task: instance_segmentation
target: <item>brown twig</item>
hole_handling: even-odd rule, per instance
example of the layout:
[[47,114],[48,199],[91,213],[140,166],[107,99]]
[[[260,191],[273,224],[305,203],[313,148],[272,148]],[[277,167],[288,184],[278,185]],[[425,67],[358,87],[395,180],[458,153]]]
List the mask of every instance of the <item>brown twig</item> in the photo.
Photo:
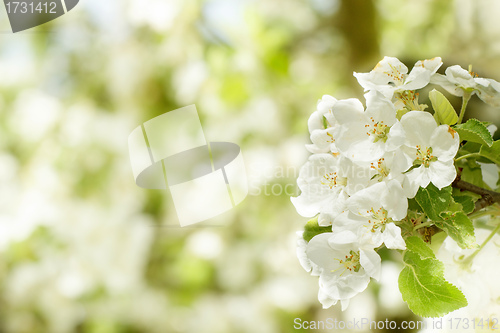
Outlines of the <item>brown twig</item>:
[[452,184],[452,186],[461,190],[469,191],[477,194],[481,195],[481,199],[476,201],[475,206],[474,212],[478,211],[484,208],[496,203],[500,203],[500,193],[482,188],[473,184],[463,181],[458,176]]

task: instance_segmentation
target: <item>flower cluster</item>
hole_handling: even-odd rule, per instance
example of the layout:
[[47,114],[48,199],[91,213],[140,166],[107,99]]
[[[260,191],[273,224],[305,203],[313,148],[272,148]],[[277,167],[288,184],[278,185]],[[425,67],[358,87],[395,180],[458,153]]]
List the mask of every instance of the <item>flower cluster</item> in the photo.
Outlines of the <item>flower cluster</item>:
[[483,100],[493,105],[500,105],[500,83],[489,79],[481,79],[457,66],[448,67],[445,75],[436,73],[442,63],[439,57],[417,62],[411,71],[396,58],[384,57],[370,73],[353,73],[365,91],[366,109],[358,99],[339,100],[326,95],[318,102],[317,109],[310,117],[308,124],[312,144],[305,146],[312,154],[301,170],[297,182],[302,194],[291,199],[299,214],[305,217],[314,217],[320,231],[310,239],[299,232],[298,257],[303,267],[314,275],[319,276],[319,299],[325,309],[341,301],[343,310],[348,304],[349,299],[366,289],[371,278],[379,279],[381,259],[377,252],[380,247],[402,250],[406,248],[400,226],[408,213],[408,199],[414,198],[420,188],[425,188],[431,183],[438,189],[450,186],[457,176],[454,160],[460,145],[459,134],[446,123],[441,123],[436,116],[426,111],[427,105],[419,103],[419,90],[433,83],[458,96],[477,94]]

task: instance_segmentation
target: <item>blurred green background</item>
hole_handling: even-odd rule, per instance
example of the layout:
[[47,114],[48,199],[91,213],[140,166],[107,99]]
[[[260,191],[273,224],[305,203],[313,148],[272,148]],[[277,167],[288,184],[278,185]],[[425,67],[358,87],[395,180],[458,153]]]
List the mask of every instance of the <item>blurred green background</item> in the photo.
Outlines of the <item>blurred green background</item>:
[[[324,93],[340,98],[364,97],[351,72],[368,72],[385,55],[399,57],[410,69],[417,60],[441,55],[445,67],[458,63],[465,68],[470,64],[479,75],[500,80],[500,2],[493,0],[417,1],[373,0],[81,0],[77,7],[59,19],[28,31],[12,35],[4,9],[0,13],[0,234],[0,332],[93,332],[263,333],[294,332],[294,319],[310,320],[362,318],[400,320],[414,319],[397,290],[398,258],[386,253],[381,283],[371,283],[368,291],[355,297],[344,314],[336,307],[323,311],[317,299],[317,279],[302,270],[295,256],[295,234],[307,221],[296,213],[288,197],[297,194],[295,183],[299,168],[307,158],[307,119]],[[144,190],[135,185],[129,163],[127,137],[136,126],[162,113],[196,103],[208,140],[234,142],[241,146],[250,184],[250,196],[235,209],[208,222],[222,225],[179,228],[169,191]],[[500,110],[488,108],[474,97],[470,115],[499,124]]]

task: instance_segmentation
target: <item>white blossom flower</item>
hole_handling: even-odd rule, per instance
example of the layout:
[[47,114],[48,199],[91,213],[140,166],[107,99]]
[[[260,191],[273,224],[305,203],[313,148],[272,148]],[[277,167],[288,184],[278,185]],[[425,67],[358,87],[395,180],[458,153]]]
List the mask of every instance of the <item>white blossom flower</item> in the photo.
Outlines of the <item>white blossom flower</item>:
[[319,295],[330,302],[323,301],[323,305],[326,306],[334,304],[336,300],[348,300],[366,289],[372,277],[378,280],[380,273],[381,260],[379,255],[374,251],[373,247],[360,243],[357,235],[347,230],[339,233],[324,233],[317,235],[308,243],[306,253],[310,260],[319,267],[320,271],[319,283],[321,291]]
[[367,171],[369,180],[365,187],[370,186],[379,182],[387,182],[392,180],[396,180],[402,185],[406,177],[403,173],[412,165],[401,149],[397,149],[391,152],[387,152],[380,158],[374,161],[362,162],[358,161],[355,163],[361,167],[365,167]]
[[[304,240],[302,231],[299,231],[296,233],[297,237],[297,247],[296,251],[299,262],[303,268],[313,276],[320,276],[322,269],[317,265],[309,259],[306,252],[308,243]],[[330,307],[336,304],[339,300],[331,297],[321,288],[321,282],[318,294],[318,299],[325,309]],[[342,310],[346,309],[349,303],[349,298],[344,300],[340,300],[342,304]]]
[[367,91],[375,90],[381,92],[387,99],[392,99],[395,93],[406,91],[411,91],[425,87],[430,81],[431,77],[442,64],[441,58],[437,57],[429,60],[421,60],[416,63],[410,73],[408,73],[408,68],[400,61],[397,58],[385,56],[375,67],[370,73],[353,73],[358,80],[359,84]]
[[387,248],[394,249],[406,249],[405,243],[401,235],[401,229],[393,223],[399,221],[406,217],[408,206],[407,198],[405,197],[400,183],[395,180],[388,182],[380,182],[356,193],[347,200],[346,205],[349,210],[341,214],[334,220],[332,230],[334,232],[341,232],[345,230],[350,230],[356,233],[358,237],[367,239],[376,247],[385,244]]
[[307,256],[306,252],[307,246],[307,242],[304,240],[303,235],[303,231],[297,231],[296,234],[297,238],[296,247],[296,253],[300,264],[304,270],[311,273],[311,275],[315,276],[319,276],[319,267],[310,260]]
[[475,73],[472,73],[464,69],[460,65],[455,65],[447,68],[444,75],[436,73],[431,77],[431,83],[436,84],[442,87],[450,93],[456,96],[464,96],[464,92],[468,91],[473,94],[476,93],[480,99],[489,104],[496,107],[500,106],[500,83],[492,79],[479,78]]
[[353,161],[371,161],[379,159],[388,151],[392,151],[396,149],[404,143],[404,133],[401,126],[396,118],[396,111],[394,105],[388,100],[378,93],[375,92],[366,94],[367,102],[367,108],[365,113],[363,106],[359,100],[355,99],[342,100],[337,102],[333,108],[334,115],[341,127],[340,132],[336,141],[336,145],[340,152]]
[[292,197],[291,200],[300,215],[307,217],[313,217],[319,213],[318,222],[322,226],[330,225],[334,217],[341,213],[345,207],[345,201],[348,196],[346,189],[348,182],[347,176],[350,170],[351,164],[348,160],[340,156],[334,156],[330,154],[313,154],[309,159],[307,163],[301,168],[297,182],[299,187],[302,192],[298,197]]
[[431,181],[436,187],[440,189],[451,184],[456,177],[456,171],[453,160],[458,150],[460,141],[458,133],[447,125],[437,126],[436,122],[431,114],[427,112],[417,111],[412,111],[401,117],[401,124],[405,130],[406,140],[403,150],[407,156],[408,160],[412,162],[412,168],[406,174],[408,183],[402,185],[408,189],[408,197],[413,197],[417,192],[419,187],[427,187]]
[[333,114],[332,109],[337,100],[331,96],[327,95],[324,95],[317,105],[317,109],[310,117],[308,121],[308,126],[312,143],[305,147],[312,153],[320,153],[337,152],[335,145],[335,137],[338,130],[337,122]]

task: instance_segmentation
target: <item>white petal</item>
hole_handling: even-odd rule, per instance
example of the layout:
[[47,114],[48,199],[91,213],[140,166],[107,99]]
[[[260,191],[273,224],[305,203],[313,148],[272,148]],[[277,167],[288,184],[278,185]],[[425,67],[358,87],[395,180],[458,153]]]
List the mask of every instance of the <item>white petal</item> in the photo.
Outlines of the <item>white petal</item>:
[[311,239],[307,245],[306,252],[307,257],[315,264],[320,267],[324,271],[329,272],[336,268],[336,263],[333,259],[336,253],[329,245],[329,239],[334,233],[323,233],[315,236]]
[[[429,168],[425,168],[424,166],[420,166],[420,167],[414,169],[407,173],[406,172],[406,176],[409,182],[410,187],[412,191],[416,188],[418,192],[418,187],[427,187],[431,180]],[[433,163],[440,162],[438,161],[437,161]],[[432,162],[431,165],[433,164]]]
[[405,90],[415,90],[420,89],[426,86],[430,81],[431,75],[433,75],[442,64],[441,58],[437,57],[432,59],[420,61],[416,63],[406,79],[404,87]]
[[328,239],[328,243],[331,248],[336,249],[344,249],[349,246],[354,244],[357,243],[358,239],[357,235],[353,232],[349,230],[345,230],[338,233],[333,233]]
[[318,295],[318,299],[319,301],[322,305],[323,309],[327,309],[336,304],[339,301],[331,297],[320,287],[319,290]]
[[392,180],[387,182],[387,186],[385,191],[380,192],[381,201],[382,205],[387,211],[389,217],[396,221],[399,221],[406,217],[407,213],[408,205],[408,201],[405,195],[402,187],[400,183],[396,180]]
[[322,115],[328,114],[332,112],[332,108],[338,100],[329,95],[323,95],[321,100],[318,101],[317,105],[317,109]]
[[398,249],[405,250],[406,248],[405,242],[402,237],[401,234],[401,229],[398,227],[393,223],[390,223],[385,226],[385,229],[383,233],[384,243],[388,249]]
[[341,214],[337,216],[334,220],[332,224],[332,230],[335,234],[345,230],[349,230],[355,233],[358,228],[366,223],[367,219],[365,217],[354,214],[350,211],[346,211]]
[[[349,299],[355,296],[360,292],[365,290],[368,285],[369,281],[369,277],[366,275],[359,277],[351,275],[348,278],[348,283],[340,283],[336,276],[325,274],[321,275],[319,280],[320,284],[320,288],[326,293],[328,297],[335,299]],[[355,287],[357,289],[353,289],[351,286]]]
[[390,129],[385,146],[385,150],[388,151],[393,151],[395,150],[405,143],[406,138],[405,131],[403,127],[399,121],[397,121]]
[[435,73],[431,78],[430,82],[433,84],[439,85],[451,94],[455,95],[456,96],[463,96],[464,90],[459,87],[455,82],[450,82],[450,81],[447,76],[441,74]]
[[364,95],[367,101],[367,107],[366,112],[367,116],[372,117],[378,121],[383,121],[386,126],[391,126],[397,121],[396,116],[396,110],[393,103],[383,95],[375,91],[372,91]]
[[486,103],[492,106],[496,107],[500,107],[500,83],[492,79],[481,79],[489,83],[486,85],[480,81],[480,78],[476,78],[475,81],[481,84],[476,86],[478,90],[478,97]]
[[341,310],[344,311],[346,310],[349,305],[350,301],[350,299],[345,299],[341,300]]
[[475,87],[475,82],[471,74],[466,70],[462,68],[458,65],[448,67],[445,71],[445,73],[449,81],[461,87],[467,88],[474,87]]
[[367,211],[373,208],[376,210],[382,207],[381,197],[387,192],[387,184],[384,182],[380,182],[358,192],[357,192],[346,201],[346,206],[352,213],[365,216],[367,215]]
[[437,123],[431,114],[427,112],[423,111],[411,111],[402,116],[400,123],[403,127],[405,131],[406,139],[406,144],[409,146],[414,147],[417,145],[423,146],[423,148],[430,147],[430,138],[432,134],[437,127]]
[[380,276],[381,264],[381,259],[377,252],[373,250],[369,249],[360,249],[360,261],[361,265],[364,269],[367,274],[377,280],[379,280]]
[[310,133],[311,133],[315,130],[320,129],[322,130],[325,129],[323,121],[323,115],[317,111],[312,113],[308,120],[308,128]]
[[364,112],[364,108],[361,102],[357,99],[352,98],[350,99],[340,100],[334,105],[333,110],[334,115],[337,120],[340,124],[343,124],[354,121],[362,121],[365,117]]
[[446,161],[450,160],[454,158],[458,150],[460,141],[458,133],[456,132],[447,125],[441,125],[434,131],[431,137],[430,142],[431,146],[433,150],[432,154],[437,157],[441,161]]
[[443,162],[438,160],[438,161],[433,162],[429,165],[431,181],[437,188],[441,189],[444,187],[449,186],[455,180],[456,176],[456,170],[452,160]]

